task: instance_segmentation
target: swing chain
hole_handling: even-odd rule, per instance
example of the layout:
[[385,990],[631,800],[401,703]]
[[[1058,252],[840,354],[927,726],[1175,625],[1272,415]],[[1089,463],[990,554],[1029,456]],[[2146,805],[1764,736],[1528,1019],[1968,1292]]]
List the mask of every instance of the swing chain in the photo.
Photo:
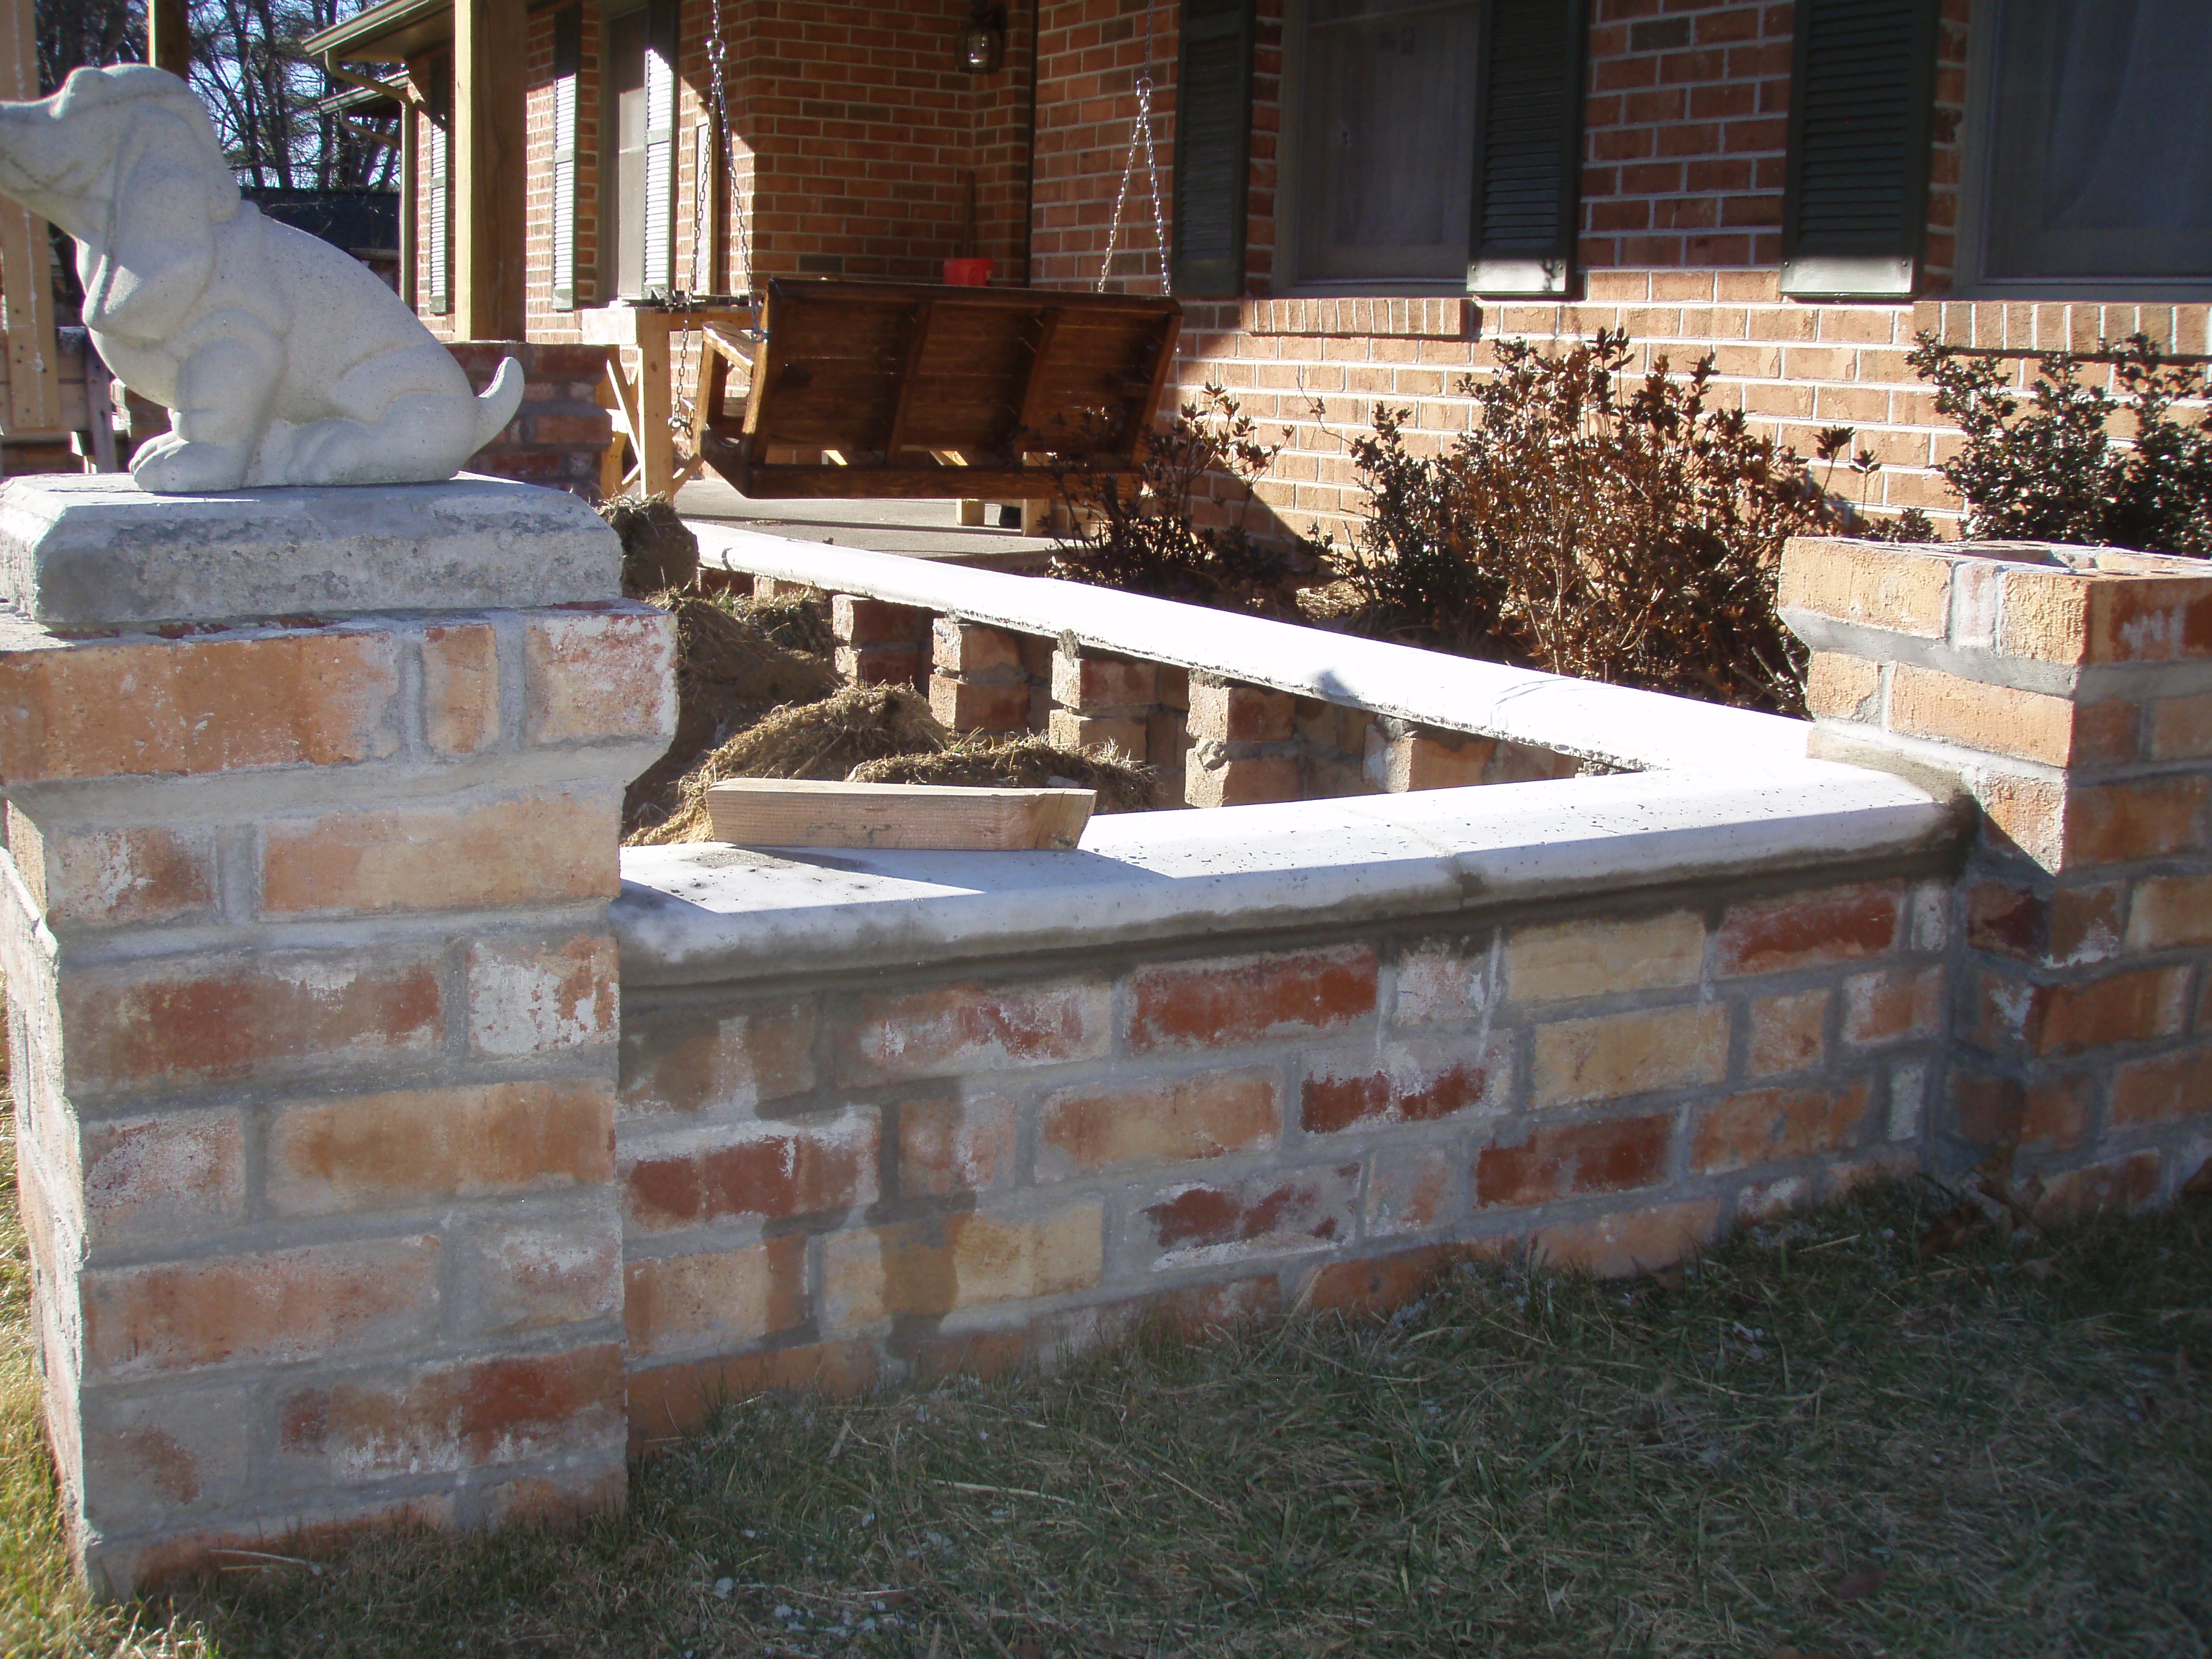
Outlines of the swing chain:
[[[708,115],[719,140],[744,287],[750,292],[753,269],[749,221],[738,179],[734,146],[731,138],[721,0],[710,0],[710,22],[707,46],[714,105]],[[679,392],[672,399],[669,424],[672,432],[686,433],[690,426],[698,390],[704,379],[706,341],[701,337],[697,369],[688,376],[693,397],[681,396],[692,353],[692,313],[700,303],[696,292],[670,295],[664,303],[680,313],[684,322],[672,366],[672,377]],[[691,274],[693,283],[711,286],[707,207],[713,182],[702,169],[695,169],[694,239]]]
[[1137,106],[1127,158],[1109,225],[1096,291],[1106,293],[1140,148],[1145,160],[1162,294],[1172,294],[1172,285],[1152,124],[1153,4],[1146,3],[1144,66],[1134,84]]

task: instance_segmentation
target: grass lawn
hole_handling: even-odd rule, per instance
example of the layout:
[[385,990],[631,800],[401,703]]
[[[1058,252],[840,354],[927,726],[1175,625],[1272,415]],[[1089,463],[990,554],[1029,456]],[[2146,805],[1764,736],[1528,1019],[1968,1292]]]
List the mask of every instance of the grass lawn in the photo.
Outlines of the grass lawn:
[[2212,1632],[2212,1205],[2005,1240],[1992,1231],[1923,1261],[1914,1243],[1946,1200],[1906,1189],[1880,1193],[1746,1237],[1676,1279],[1621,1287],[1484,1267],[1456,1270],[1389,1324],[1310,1316],[1191,1343],[1152,1339],[1079,1359],[1061,1372],[839,1404],[770,1396],[732,1402],[716,1425],[638,1471],[627,1513],[569,1528],[465,1538],[386,1534],[301,1566],[246,1566],[173,1601],[89,1610],[72,1593],[62,1563],[26,1351],[21,1233],[7,1233],[0,1291],[0,1651],[100,1655],[732,1655],[1093,1656],[1389,1654],[1831,1656],[2207,1655]]

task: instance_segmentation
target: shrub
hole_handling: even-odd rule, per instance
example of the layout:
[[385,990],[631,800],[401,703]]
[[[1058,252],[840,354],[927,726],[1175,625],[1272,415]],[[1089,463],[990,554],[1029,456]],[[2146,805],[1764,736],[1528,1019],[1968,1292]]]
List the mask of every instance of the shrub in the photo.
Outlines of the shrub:
[[[1258,483],[1271,469],[1282,444],[1263,445],[1254,423],[1224,388],[1209,384],[1200,397],[1182,405],[1172,422],[1148,432],[1139,444],[1136,476],[1062,471],[1060,489],[1077,521],[1092,526],[1085,533],[1059,541],[1052,563],[1054,575],[1133,592],[1272,616],[1296,617],[1296,577],[1317,564],[1311,543],[1255,537],[1248,527]],[[1224,524],[1200,524],[1205,517],[1226,518]]]
[[1963,450],[1938,468],[1967,504],[1966,532],[1973,537],[2115,545],[2199,556],[2212,554],[2212,430],[2174,418],[2174,404],[2209,395],[2204,368],[2168,362],[2142,332],[2130,336],[2112,356],[2113,392],[2082,381],[2083,356],[2064,352],[2038,356],[2038,377],[2023,409],[2006,361],[1946,344],[1923,331],[1908,360],[1923,378],[1936,386],[1937,410],[1957,423],[1966,439]]
[[1632,351],[1625,332],[1603,331],[1558,358],[1522,339],[1496,343],[1497,373],[1459,388],[1474,404],[1472,424],[1433,459],[1409,452],[1402,431],[1407,411],[1376,409],[1373,431],[1352,443],[1370,508],[1340,572],[1357,592],[1362,627],[1405,640],[1516,660],[1549,671],[1785,712],[1802,712],[1803,651],[1775,613],[1775,587],[1782,544],[1791,534],[1854,528],[1856,514],[1826,496],[1796,453],[1753,432],[1741,411],[1707,406],[1712,358],[1700,359],[1686,379],[1673,379],[1662,357],[1637,382],[1625,374]]

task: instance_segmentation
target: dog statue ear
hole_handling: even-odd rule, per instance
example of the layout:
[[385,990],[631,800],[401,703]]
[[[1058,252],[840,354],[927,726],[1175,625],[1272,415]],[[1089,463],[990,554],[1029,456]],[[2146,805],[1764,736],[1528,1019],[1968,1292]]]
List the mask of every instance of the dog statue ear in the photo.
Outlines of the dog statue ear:
[[213,223],[222,207],[212,185],[220,185],[234,198],[235,185],[227,174],[211,182],[203,145],[179,114],[150,109],[136,118],[117,152],[106,244],[87,287],[83,314],[86,325],[101,332],[140,340],[157,340],[174,331],[185,319],[214,273],[216,250]]

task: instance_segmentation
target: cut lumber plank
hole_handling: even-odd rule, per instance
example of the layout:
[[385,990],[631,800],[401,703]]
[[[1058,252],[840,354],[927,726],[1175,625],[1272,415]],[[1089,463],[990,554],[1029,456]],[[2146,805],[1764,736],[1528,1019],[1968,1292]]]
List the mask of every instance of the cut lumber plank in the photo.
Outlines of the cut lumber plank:
[[705,799],[716,839],[750,846],[932,850],[1025,850],[1073,848],[1095,805],[1095,791],[1076,788],[1027,789],[738,778],[711,786]]

